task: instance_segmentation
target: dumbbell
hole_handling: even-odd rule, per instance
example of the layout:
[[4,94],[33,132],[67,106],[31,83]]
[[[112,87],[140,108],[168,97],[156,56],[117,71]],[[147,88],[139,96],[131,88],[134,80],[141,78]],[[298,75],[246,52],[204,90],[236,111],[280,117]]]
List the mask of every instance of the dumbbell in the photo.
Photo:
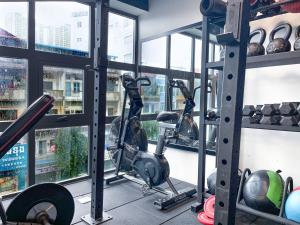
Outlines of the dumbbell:
[[243,109],[243,118],[242,120],[243,124],[258,124],[260,121],[262,117],[262,113],[261,110],[263,105],[257,105],[256,108],[252,105],[245,105]]
[[299,107],[299,103],[297,102],[284,102],[280,105],[279,110],[282,116],[282,118],[280,122],[281,125],[288,126],[297,126],[300,120],[300,107],[298,113],[297,108]]
[[218,112],[217,109],[209,109],[207,112],[207,119],[210,120],[216,120],[218,116]]
[[260,121],[261,124],[272,125],[280,125],[281,117],[279,109],[280,105],[281,104],[264,104],[261,110],[261,111],[263,115],[262,119]]

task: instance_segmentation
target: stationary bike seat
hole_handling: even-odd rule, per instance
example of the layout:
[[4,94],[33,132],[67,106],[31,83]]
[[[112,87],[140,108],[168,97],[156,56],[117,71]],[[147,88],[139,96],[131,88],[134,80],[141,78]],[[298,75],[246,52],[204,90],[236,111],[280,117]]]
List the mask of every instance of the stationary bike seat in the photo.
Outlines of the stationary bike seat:
[[164,111],[160,113],[159,113],[156,119],[157,121],[162,122],[174,120],[178,120],[179,116],[177,112]]

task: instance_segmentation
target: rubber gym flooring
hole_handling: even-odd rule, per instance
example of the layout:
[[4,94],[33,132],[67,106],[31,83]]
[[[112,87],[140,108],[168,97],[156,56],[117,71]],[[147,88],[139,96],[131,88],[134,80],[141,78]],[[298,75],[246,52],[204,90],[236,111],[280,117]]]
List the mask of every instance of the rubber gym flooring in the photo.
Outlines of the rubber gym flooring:
[[[104,194],[104,210],[113,217],[113,219],[103,224],[107,225],[200,225],[196,218],[196,214],[193,214],[190,210],[190,206],[195,202],[195,198],[178,206],[175,208],[165,211],[160,211],[153,206],[153,201],[164,196],[162,194],[152,191],[145,195],[142,194],[141,187],[134,183],[127,181],[122,181],[105,187]],[[86,224],[80,220],[82,216],[89,214],[90,210],[90,202],[84,203],[79,203],[86,197],[90,197],[91,184],[91,180],[85,180],[77,183],[66,185],[67,189],[72,193],[75,201],[75,213],[72,224],[81,225]],[[275,223],[256,217],[239,213],[237,216],[236,224],[247,225],[275,225]],[[179,190],[184,188],[194,186],[185,182],[174,179],[172,179],[175,186]],[[6,200],[3,202],[5,207],[9,204],[10,200]]]

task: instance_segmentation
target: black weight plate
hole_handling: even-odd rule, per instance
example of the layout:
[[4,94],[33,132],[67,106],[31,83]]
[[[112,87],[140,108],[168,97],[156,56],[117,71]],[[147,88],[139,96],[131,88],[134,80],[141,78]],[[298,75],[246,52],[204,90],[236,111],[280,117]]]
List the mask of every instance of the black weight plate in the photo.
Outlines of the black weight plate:
[[32,186],[25,190],[15,197],[8,207],[6,212],[8,221],[17,222],[27,222],[26,219],[29,212],[33,207],[40,203],[45,202],[52,203],[55,207],[57,212],[57,216],[53,224],[54,225],[67,225],[71,224],[74,215],[74,211],[75,207],[73,197],[67,189],[60,185],[53,183],[45,183]]

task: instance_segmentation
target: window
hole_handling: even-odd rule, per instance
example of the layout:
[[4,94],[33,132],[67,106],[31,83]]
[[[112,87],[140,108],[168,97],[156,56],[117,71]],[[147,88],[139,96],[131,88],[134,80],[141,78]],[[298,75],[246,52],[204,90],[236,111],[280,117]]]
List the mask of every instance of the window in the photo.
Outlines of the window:
[[111,136],[110,133],[111,128],[111,124],[106,124],[105,127],[105,153],[104,170],[106,171],[114,169],[114,167],[115,167],[113,162],[112,162],[110,154],[107,152],[107,148],[110,144],[111,146],[111,141],[109,137]]
[[0,121],[9,121],[17,119],[21,114],[27,106],[27,87],[28,65],[27,60],[23,59],[6,58],[0,57]]
[[[83,92],[81,87],[83,84],[83,77],[84,71],[79,69],[75,69],[47,66],[43,66],[43,77],[44,85],[46,81],[47,82],[52,82],[52,88],[43,87],[44,91],[44,94],[48,94],[54,97],[55,99],[53,110],[50,112],[54,113],[56,109],[57,114],[66,114],[66,111],[74,112],[70,114],[75,114],[75,111],[83,111]],[[70,88],[73,81],[73,89]]]
[[[58,1],[54,2],[36,2],[36,29],[35,33],[36,45],[36,50],[62,54],[80,56],[86,57],[89,56],[90,32],[90,8],[86,5],[74,2]],[[77,40],[81,38],[81,42]]]
[[195,72],[197,73],[201,73],[201,62],[202,46],[202,40],[198,39],[196,39],[195,42]]
[[80,93],[80,83],[76,82],[73,83],[74,87],[73,89],[74,93]]
[[124,89],[122,86],[120,78],[121,75],[129,74],[129,75],[133,76],[135,75],[131,72],[126,71],[111,69],[108,70],[107,79],[107,93],[106,97],[107,103],[106,102],[107,107],[106,114],[108,116],[114,116],[121,115],[122,105],[123,105],[124,93]]
[[[184,105],[185,100],[184,97],[181,92],[179,88],[173,88],[172,91],[172,110],[180,110],[184,109],[185,103]],[[189,89],[188,82],[187,80],[183,80],[188,89]],[[178,79],[173,79],[176,80]]]
[[[194,109],[194,111],[200,111],[200,97],[201,89],[197,89],[195,93],[194,101],[196,105]],[[201,86],[201,79],[194,79],[194,88],[196,88],[200,86]]]
[[77,42],[82,42],[82,38],[77,38]]
[[5,195],[22,190],[27,187],[27,172],[28,150],[28,146],[27,137],[25,136],[20,140],[19,140],[17,144],[8,151],[0,161],[0,191],[1,195]]
[[159,132],[159,123],[155,120],[152,120],[148,121],[142,121],[142,125],[146,132],[148,140],[156,141],[158,140]]
[[4,46],[22,48],[27,48],[28,44],[28,2],[0,2],[0,45]]
[[36,148],[40,154],[36,154],[36,168],[35,172],[36,176],[36,183],[46,182],[54,182],[86,175],[88,170],[88,152],[89,146],[88,131],[88,127],[68,127],[66,128],[45,129],[35,130],[35,138]]
[[159,113],[159,112],[164,110],[165,108],[165,103],[166,89],[165,87],[166,83],[166,79],[164,75],[159,75],[143,73],[141,76],[143,77],[147,77],[149,78],[151,82],[151,86],[142,86],[141,89],[141,95],[143,100],[144,106],[142,113],[147,114]]
[[162,37],[157,39],[142,43],[142,49],[141,64],[147,66],[163,68],[166,68],[166,42],[167,38],[166,37]]
[[113,13],[109,13],[109,21],[108,44],[108,58],[110,61],[114,61],[126,63],[133,63],[134,49],[135,20]]
[[192,38],[185,35],[179,34],[174,34],[172,35],[171,36],[171,69],[178,70],[187,71],[191,71],[191,67],[192,43]]

